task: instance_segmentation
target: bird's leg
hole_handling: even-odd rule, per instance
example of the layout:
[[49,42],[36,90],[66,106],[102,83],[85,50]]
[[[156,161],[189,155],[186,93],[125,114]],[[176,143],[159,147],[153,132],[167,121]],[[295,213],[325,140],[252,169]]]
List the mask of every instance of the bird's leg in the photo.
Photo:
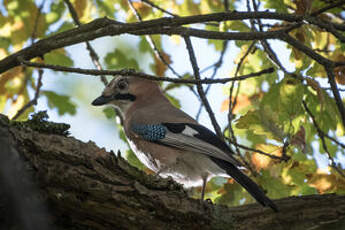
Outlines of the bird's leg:
[[205,201],[204,200],[205,192],[206,188],[207,180],[208,175],[206,175],[202,177],[202,183],[201,198],[201,202]]

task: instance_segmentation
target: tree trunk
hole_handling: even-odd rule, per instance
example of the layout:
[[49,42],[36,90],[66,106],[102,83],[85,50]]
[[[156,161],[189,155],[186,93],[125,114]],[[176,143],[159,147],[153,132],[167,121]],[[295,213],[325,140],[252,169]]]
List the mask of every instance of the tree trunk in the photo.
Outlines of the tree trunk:
[[189,198],[181,186],[170,180],[148,175],[130,166],[125,160],[111,152],[99,148],[92,142],[84,143],[74,138],[55,133],[51,129],[47,129],[49,122],[41,121],[42,125],[34,130],[26,125],[9,122],[7,118],[0,114],[0,143],[1,151],[0,176],[1,182],[0,197],[0,229],[80,229],[207,229],[275,229],[279,230],[298,229],[345,229],[345,196],[331,195],[315,195],[299,197],[290,197],[274,201],[280,209],[280,213],[274,213],[271,209],[262,207],[258,204],[254,204],[230,208]]

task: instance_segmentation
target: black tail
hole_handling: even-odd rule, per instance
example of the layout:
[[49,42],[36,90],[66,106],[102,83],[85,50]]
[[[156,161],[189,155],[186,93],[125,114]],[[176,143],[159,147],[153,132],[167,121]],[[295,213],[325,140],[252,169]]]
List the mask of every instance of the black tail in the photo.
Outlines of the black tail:
[[253,181],[247,176],[238,169],[237,167],[230,163],[220,159],[214,158],[211,159],[220,167],[226,171],[228,175],[229,175],[248,191],[251,195],[253,197],[262,205],[264,206],[268,206],[274,210],[276,212],[278,212],[278,208],[265,194],[254,181]]

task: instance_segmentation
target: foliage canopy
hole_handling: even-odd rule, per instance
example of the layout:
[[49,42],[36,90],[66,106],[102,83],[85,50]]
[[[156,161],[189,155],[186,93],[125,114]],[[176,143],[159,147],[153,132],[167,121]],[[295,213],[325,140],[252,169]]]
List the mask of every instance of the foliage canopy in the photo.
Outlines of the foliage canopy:
[[[219,57],[218,61],[209,64],[208,71],[200,71],[201,77],[222,78],[249,74],[273,67],[274,72],[224,84],[224,94],[219,93],[216,99],[222,101],[221,108],[205,108],[210,113],[229,113],[228,123],[221,125],[218,135],[230,142],[237,156],[248,168],[248,173],[268,192],[268,196],[272,198],[319,193],[345,193],[345,158],[345,112],[344,108],[345,62],[345,18],[343,1],[313,0],[254,0],[250,1],[228,0],[174,0],[170,1],[154,0],[131,1],[123,0],[94,0],[36,1],[4,0],[0,12],[0,65],[2,71],[0,79],[0,110],[13,118],[24,120],[34,111],[38,97],[47,99],[47,109],[57,109],[59,115],[69,114],[76,115],[77,108],[71,99],[79,95],[63,95],[40,86],[45,73],[29,66],[29,62],[21,62],[19,58],[45,65],[50,64],[68,67],[75,66],[66,46],[94,39],[83,35],[82,26],[73,33],[77,23],[86,24],[98,18],[106,17],[125,23],[131,23],[169,17],[173,20],[146,26],[140,23],[137,29],[124,29],[123,33],[134,34],[138,39],[134,45],[130,42],[107,51],[103,60],[99,60],[106,69],[119,70],[131,68],[137,71],[145,71],[160,77],[166,76],[188,80],[199,73],[190,65],[189,71],[179,75],[179,66],[175,66],[173,60],[174,54],[164,50],[167,40],[174,42],[176,46],[185,46],[183,39],[190,36],[207,39],[208,44]],[[220,203],[235,205],[252,202],[252,198],[237,183],[217,177],[207,186],[208,196]],[[209,85],[203,85],[203,93],[199,91],[201,87],[194,83],[184,84],[169,82],[162,85],[164,91],[174,104],[180,108],[180,101],[187,99],[174,96],[175,90],[191,90],[196,97],[201,99],[201,104],[207,103],[201,94],[207,94]],[[60,34],[66,37],[49,48],[40,50],[36,56],[22,55],[12,62],[13,67],[7,69],[9,57],[38,41],[47,38],[57,42]],[[224,56],[229,55],[230,50],[239,50],[231,68],[224,64]],[[317,160],[322,155],[330,161],[328,170],[318,169]],[[139,168],[145,169],[129,150],[127,159]],[[105,115],[110,119],[114,118],[113,110],[105,109]],[[183,17],[212,14],[208,19]],[[228,76],[216,74],[221,67]],[[68,36],[76,38],[79,32],[79,38],[68,43]],[[90,50],[91,57],[96,63],[98,59]],[[214,128],[217,132],[217,122],[213,119]],[[195,46],[195,53],[203,52]],[[113,32],[117,36],[122,32]],[[27,108],[18,113],[23,107]]]

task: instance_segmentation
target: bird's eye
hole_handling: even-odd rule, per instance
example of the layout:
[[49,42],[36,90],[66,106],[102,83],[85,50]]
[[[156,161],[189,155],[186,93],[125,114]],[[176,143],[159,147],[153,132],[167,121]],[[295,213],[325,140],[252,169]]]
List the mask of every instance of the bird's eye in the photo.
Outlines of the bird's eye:
[[126,89],[128,84],[127,83],[126,81],[122,80],[118,82],[118,87],[121,91],[122,90]]

